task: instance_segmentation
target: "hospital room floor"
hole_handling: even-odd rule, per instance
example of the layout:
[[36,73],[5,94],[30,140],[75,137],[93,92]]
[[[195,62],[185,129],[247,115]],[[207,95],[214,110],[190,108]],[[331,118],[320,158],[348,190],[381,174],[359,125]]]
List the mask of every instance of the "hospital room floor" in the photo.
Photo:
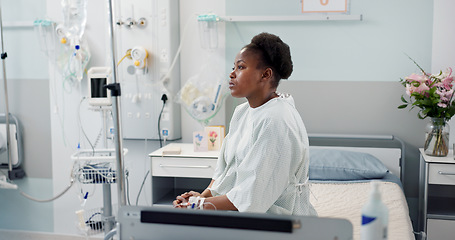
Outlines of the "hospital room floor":
[[[59,235],[53,234],[53,204],[36,202],[30,200],[20,195],[19,191],[7,189],[0,189],[0,240],[20,240],[24,239],[47,240],[68,240],[87,239],[84,237]],[[40,178],[26,178],[14,180],[20,190],[38,199],[45,199],[52,195],[52,179]]]
[[[33,231],[48,232],[53,232],[53,203],[42,203],[32,201],[20,195],[19,190],[4,189],[0,189],[0,229]],[[42,178],[33,178],[25,177],[22,179],[18,179],[14,180],[20,190],[27,194],[39,199],[45,199],[52,195],[52,179]]]

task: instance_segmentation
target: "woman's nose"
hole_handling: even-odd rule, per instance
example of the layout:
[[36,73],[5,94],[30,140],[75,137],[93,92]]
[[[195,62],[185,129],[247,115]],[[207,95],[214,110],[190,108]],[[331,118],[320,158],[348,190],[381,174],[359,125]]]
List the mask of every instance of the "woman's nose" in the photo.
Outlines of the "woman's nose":
[[229,76],[231,79],[235,78],[235,71],[233,70],[230,74]]

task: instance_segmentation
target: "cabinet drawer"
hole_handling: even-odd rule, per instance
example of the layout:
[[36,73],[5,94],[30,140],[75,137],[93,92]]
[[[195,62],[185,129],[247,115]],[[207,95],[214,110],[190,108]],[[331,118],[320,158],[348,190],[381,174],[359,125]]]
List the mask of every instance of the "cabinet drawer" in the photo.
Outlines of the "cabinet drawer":
[[455,221],[451,220],[429,219],[428,218],[427,227],[427,240],[453,240],[454,238],[455,230],[454,232],[455,226]]
[[429,164],[429,184],[436,184],[451,185],[455,185],[455,165],[451,164],[435,164],[431,163],[433,164]]
[[152,157],[152,176],[184,177],[201,178],[212,178],[214,172],[216,167],[217,159],[211,158],[183,158],[161,157]]

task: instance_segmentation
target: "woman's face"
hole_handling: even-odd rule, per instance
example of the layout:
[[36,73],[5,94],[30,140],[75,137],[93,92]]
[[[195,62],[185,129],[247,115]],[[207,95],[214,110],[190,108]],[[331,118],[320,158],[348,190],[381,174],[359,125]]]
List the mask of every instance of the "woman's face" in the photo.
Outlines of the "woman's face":
[[263,81],[261,81],[263,74],[263,70],[257,68],[259,61],[259,56],[251,51],[244,48],[237,55],[234,62],[234,66],[233,70],[230,74],[229,88],[233,97],[241,98],[244,97],[249,98],[254,96],[262,91],[264,87],[263,85]]

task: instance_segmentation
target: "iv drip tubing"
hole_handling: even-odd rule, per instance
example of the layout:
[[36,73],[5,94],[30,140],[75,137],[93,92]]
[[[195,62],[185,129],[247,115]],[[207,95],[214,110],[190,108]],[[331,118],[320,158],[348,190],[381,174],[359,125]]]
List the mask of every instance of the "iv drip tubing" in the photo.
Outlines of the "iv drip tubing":
[[64,194],[72,187],[74,183],[74,179],[71,179],[70,183],[62,192],[55,196],[49,199],[43,199],[45,200],[37,199],[31,196],[20,190],[20,194],[30,200],[38,202],[50,202],[55,200],[59,198]]
[[1,49],[1,55],[2,63],[3,75],[4,85],[5,105],[6,129],[7,145],[8,167],[8,168],[11,173],[12,169],[12,161],[10,145],[10,124],[9,113],[8,92],[7,83],[6,70],[6,66],[5,62],[6,54],[4,51],[3,27],[2,16],[1,11],[2,13],[1,5],[0,7],[0,21]]

